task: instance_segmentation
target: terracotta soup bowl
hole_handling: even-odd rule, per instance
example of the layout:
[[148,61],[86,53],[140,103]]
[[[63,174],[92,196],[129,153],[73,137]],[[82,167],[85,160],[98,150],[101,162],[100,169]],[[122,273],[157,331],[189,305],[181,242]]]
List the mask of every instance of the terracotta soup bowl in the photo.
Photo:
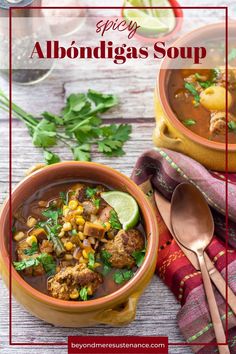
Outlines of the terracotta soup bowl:
[[[221,171],[225,171],[226,167],[226,143],[216,142],[202,137],[193,132],[182,124],[172,109],[169,98],[168,90],[172,70],[174,70],[170,60],[164,59],[158,75],[155,93],[155,105],[156,127],[153,137],[154,142],[157,146],[171,149],[183,153],[196,160],[209,169]],[[205,39],[201,43],[205,43],[206,39],[222,38],[224,41],[225,26],[224,22],[219,24],[209,25],[193,31],[182,37],[171,45],[176,47],[191,46],[195,42],[200,43],[202,37]],[[232,143],[228,145],[228,171],[232,172],[236,172],[236,144]],[[235,37],[236,27],[236,23],[229,23],[229,39]]]
[[[116,326],[125,325],[132,321],[135,317],[137,302],[142,293],[150,280],[154,272],[157,258],[158,240],[158,229],[154,212],[150,203],[145,195],[139,187],[126,176],[111,168],[101,164],[86,162],[64,162],[45,167],[40,170],[35,172],[23,180],[14,190],[12,194],[12,212],[13,214],[24,201],[32,195],[35,191],[55,182],[85,181],[103,184],[110,188],[127,192],[135,198],[139,206],[142,217],[147,240],[147,249],[145,258],[142,265],[133,278],[117,291],[109,295],[99,298],[81,302],[79,301],[66,301],[53,298],[40,292],[29,285],[12,266],[12,274],[11,279],[13,296],[31,313],[35,316],[45,321],[58,326],[75,327],[91,326],[101,323]],[[1,273],[4,281],[9,287],[9,248],[10,239],[9,210],[10,202],[8,199],[3,206],[0,217],[0,257]]]

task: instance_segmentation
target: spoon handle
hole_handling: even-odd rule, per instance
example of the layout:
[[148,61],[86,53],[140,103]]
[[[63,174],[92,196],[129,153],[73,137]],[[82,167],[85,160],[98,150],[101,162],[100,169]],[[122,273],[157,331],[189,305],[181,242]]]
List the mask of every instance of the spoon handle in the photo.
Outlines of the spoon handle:
[[[225,334],[218,307],[216,301],[212,286],[208,272],[206,266],[203,252],[200,252],[196,255],[198,256],[199,264],[202,276],[204,286],[208,303],[209,308],[212,321],[217,343],[226,343],[226,339]],[[218,349],[220,354],[230,354],[229,348],[227,344],[223,345],[218,345]]]

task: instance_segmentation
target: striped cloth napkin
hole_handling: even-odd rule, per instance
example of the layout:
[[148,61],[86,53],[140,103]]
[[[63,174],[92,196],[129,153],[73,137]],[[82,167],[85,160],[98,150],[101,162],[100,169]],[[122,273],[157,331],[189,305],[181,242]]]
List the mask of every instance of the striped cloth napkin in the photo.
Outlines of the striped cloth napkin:
[[[225,198],[225,175],[214,172],[210,172],[197,162],[182,154],[166,149],[154,148],[140,156],[136,164],[131,177],[144,191],[154,203],[153,192],[156,188],[160,192],[169,200],[176,186],[180,183],[186,181],[197,185],[205,197],[212,210],[215,224],[215,235],[207,250],[207,252],[214,264],[224,277],[226,269],[226,256],[225,239],[226,235],[225,214],[226,203]],[[195,353],[218,353],[217,347],[210,343],[216,343],[216,341],[200,272],[196,271],[174,240],[169,232],[157,210],[157,216],[159,227],[159,239],[158,259],[156,271],[159,276],[171,290],[181,304],[181,308],[177,315],[178,324],[181,332]],[[228,214],[229,218],[228,229],[228,284],[236,294],[236,174],[230,174],[228,188]],[[230,353],[236,353],[236,317],[228,307],[228,330]],[[225,301],[215,288],[215,294],[224,326],[226,326],[226,306]]]

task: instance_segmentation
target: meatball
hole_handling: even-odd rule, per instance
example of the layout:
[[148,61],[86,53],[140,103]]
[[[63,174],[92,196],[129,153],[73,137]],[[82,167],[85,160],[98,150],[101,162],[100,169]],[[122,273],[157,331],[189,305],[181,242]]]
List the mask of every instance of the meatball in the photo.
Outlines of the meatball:
[[91,270],[84,264],[78,264],[73,267],[69,266],[65,268],[60,270],[55,276],[48,280],[48,290],[51,296],[63,300],[70,300],[72,294],[84,287],[90,288],[91,292],[91,296],[94,293],[102,282],[102,276],[96,272]]
[[[216,134],[224,134],[226,129],[226,112],[213,112],[211,115],[210,123],[210,127],[209,129],[211,133]],[[235,117],[230,113],[228,113],[228,116],[229,122],[236,122],[236,117]]]
[[140,231],[135,229],[131,229],[127,231],[122,229],[118,233],[113,240],[107,242],[102,250],[106,250],[111,256],[109,259],[109,261],[113,267],[122,268],[126,267],[131,268],[135,265],[135,261],[132,256],[133,252],[137,251],[141,251],[144,247],[144,240],[142,235]]

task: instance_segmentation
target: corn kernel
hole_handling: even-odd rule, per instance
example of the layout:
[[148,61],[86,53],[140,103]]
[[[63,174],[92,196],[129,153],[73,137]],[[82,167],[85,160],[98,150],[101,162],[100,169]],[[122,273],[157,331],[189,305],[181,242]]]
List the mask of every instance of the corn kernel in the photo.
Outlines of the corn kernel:
[[70,293],[70,298],[73,299],[77,299],[79,297],[79,293],[77,289],[74,289],[72,293]]
[[83,233],[84,232],[79,232],[78,234],[81,241],[83,241],[85,237]]
[[78,205],[78,201],[76,200],[71,200],[68,205],[71,210],[75,210],[76,209]]
[[68,251],[70,251],[73,247],[73,243],[69,241],[70,242],[66,242],[64,245],[65,249]]
[[87,294],[90,295],[94,294],[93,293],[92,288],[91,286],[88,286],[87,290]]
[[27,221],[27,226],[30,228],[34,227],[37,222],[37,220],[33,217],[29,217]]
[[70,222],[65,222],[63,225],[63,230],[65,231],[69,231],[73,228],[72,227]]
[[28,236],[26,240],[27,244],[30,246],[32,246],[33,243],[37,243],[38,242],[36,236],[32,235],[33,236]]
[[84,227],[83,225],[79,225],[78,229],[80,230],[78,231],[83,231]]
[[88,259],[88,254],[86,250],[83,250],[82,253],[83,257],[87,259]]
[[105,222],[104,224],[106,232],[107,231],[109,231],[111,227],[111,224],[109,222]]
[[80,216],[76,218],[76,224],[79,225],[84,225],[85,223],[85,221],[83,217],[81,216]]
[[61,230],[59,234],[58,233],[58,237],[60,237],[60,238],[64,236],[65,232],[64,230]]
[[63,216],[67,216],[70,210],[68,206],[65,206],[65,209],[63,206]]
[[25,236],[24,232],[20,231],[18,232],[14,235],[14,240],[18,242],[22,240]]
[[81,215],[82,214],[84,209],[83,208],[83,207],[79,205],[76,210],[76,214]]

